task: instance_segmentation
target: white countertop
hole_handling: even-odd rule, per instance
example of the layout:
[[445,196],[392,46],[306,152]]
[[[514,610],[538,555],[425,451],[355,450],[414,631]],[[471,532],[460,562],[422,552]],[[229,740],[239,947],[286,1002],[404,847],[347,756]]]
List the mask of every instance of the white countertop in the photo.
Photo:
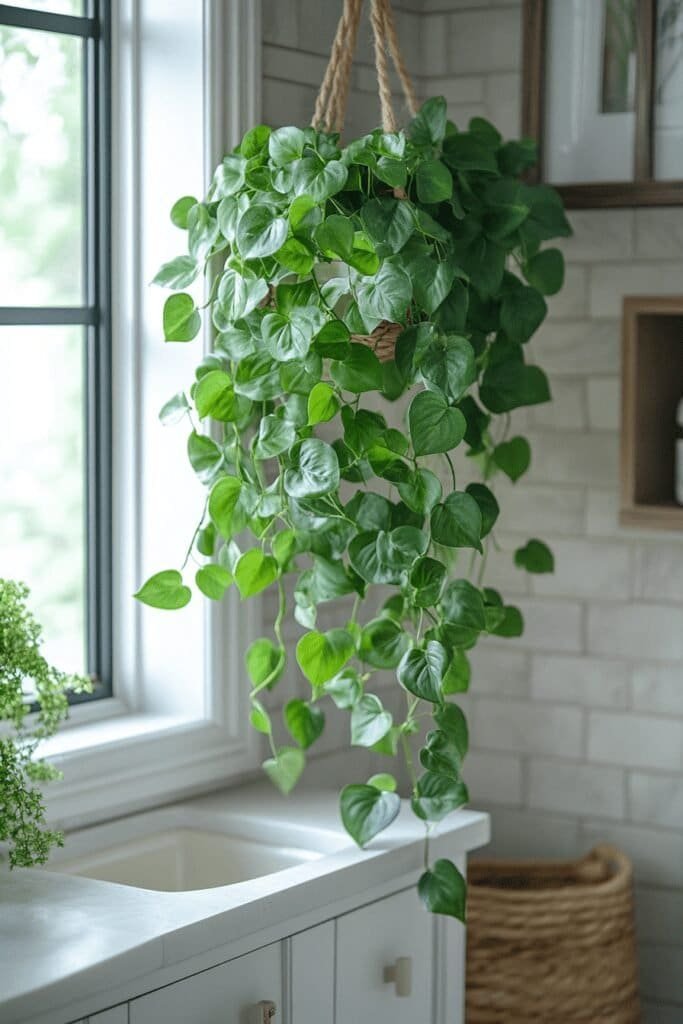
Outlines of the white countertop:
[[[334,916],[366,890],[381,888],[422,870],[424,829],[408,809],[365,850],[359,850],[346,835],[338,817],[338,794],[306,790],[285,799],[268,786],[261,783],[186,802],[200,823],[203,812],[215,819],[216,812],[265,839],[276,830],[324,830],[331,852],[318,859],[267,876],[222,887],[186,892],[157,892],[38,869],[0,870],[0,1020],[5,1024],[36,1020],[68,1020],[71,1006],[74,1018],[83,1015],[84,1000],[89,1000],[91,1012],[126,998],[125,987],[129,985],[131,997],[145,990],[133,982],[161,970],[161,984],[173,980],[172,972],[162,970],[227,946],[233,956],[249,949],[249,937],[261,932],[266,943],[316,922]],[[430,844],[431,858],[465,852],[485,844],[489,838],[488,815],[472,811],[457,811],[434,830]],[[215,962],[230,958],[222,954]]]

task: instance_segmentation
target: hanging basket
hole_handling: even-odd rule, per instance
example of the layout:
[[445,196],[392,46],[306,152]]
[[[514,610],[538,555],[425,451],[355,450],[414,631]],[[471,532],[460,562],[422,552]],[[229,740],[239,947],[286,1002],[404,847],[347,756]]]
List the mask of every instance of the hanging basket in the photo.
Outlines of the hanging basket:
[[352,342],[364,344],[373,350],[380,362],[385,363],[393,361],[395,356],[395,348],[398,337],[405,328],[401,325],[387,321],[382,321],[371,334],[352,334]]
[[635,1024],[641,1020],[638,993],[631,864],[622,852],[603,844],[578,862],[474,862],[468,869],[467,969],[466,1024]]
[[[328,64],[317,98],[312,122],[313,126],[329,132],[342,132],[346,111],[352,65],[362,10],[363,0],[344,0],[343,11],[337,27]],[[390,0],[371,0],[370,13],[383,131],[396,132],[398,124],[392,101],[389,67],[390,57],[400,82],[409,113],[414,116],[417,110],[416,95],[400,49]],[[369,334],[353,334],[352,341],[366,345],[374,351],[380,361],[386,363],[394,360],[396,340],[405,327],[399,324],[383,321]],[[395,198],[406,199],[405,192],[401,189],[394,189]]]

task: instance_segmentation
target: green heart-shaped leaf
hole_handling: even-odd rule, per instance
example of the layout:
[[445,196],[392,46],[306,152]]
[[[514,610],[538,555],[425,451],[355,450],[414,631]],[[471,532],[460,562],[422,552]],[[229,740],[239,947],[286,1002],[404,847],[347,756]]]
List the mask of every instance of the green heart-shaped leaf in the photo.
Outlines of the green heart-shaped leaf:
[[324,730],[325,722],[324,713],[318,708],[300,699],[293,699],[288,702],[283,711],[285,724],[293,739],[304,749],[311,746]]
[[460,645],[468,645],[478,638],[479,633],[485,630],[487,625],[483,598],[480,591],[467,580],[461,579],[449,582],[446,587],[441,598],[441,608],[443,616],[449,627],[448,634],[451,642]]
[[265,589],[278,578],[279,568],[274,557],[264,554],[260,549],[254,548],[244,553],[239,559],[235,567],[234,577],[242,599],[256,595]]
[[154,575],[147,580],[134,596],[139,601],[151,607],[162,609],[174,610],[179,609],[187,605],[191,599],[191,590],[183,584],[181,573],[176,570],[165,570]]
[[380,699],[376,695],[368,693],[362,696],[353,707],[351,715],[351,744],[372,748],[388,734],[392,727],[393,721],[391,713],[384,709]]
[[416,184],[418,199],[424,204],[435,204],[449,199],[453,191],[453,180],[450,171],[440,160],[426,160],[418,164],[416,172]]
[[232,576],[230,572],[222,566],[214,564],[210,564],[202,567],[197,572],[195,576],[195,581],[198,587],[204,595],[213,600],[221,600],[224,595],[226,590],[232,584]]
[[347,785],[342,791],[340,797],[340,806],[342,821],[347,832],[361,848],[393,822],[400,812],[401,801],[398,794],[381,790],[372,785]]
[[481,551],[482,516],[478,504],[472,496],[465,492],[453,492],[444,503],[435,506],[431,516],[432,537],[434,541],[448,547],[470,547]]
[[412,297],[412,283],[407,273],[398,265],[385,261],[373,277],[360,277],[355,288],[359,311],[364,320],[375,321],[405,322],[408,307]]
[[515,565],[529,572],[537,574],[550,573],[554,572],[554,557],[551,551],[545,543],[537,539],[530,539],[525,546],[516,550],[514,557]]
[[255,692],[273,683],[278,679],[285,667],[286,658],[284,649],[278,647],[268,638],[259,638],[250,645],[245,656],[245,663]]
[[450,407],[441,395],[426,391],[418,393],[413,399],[409,409],[409,428],[415,456],[451,451],[463,440],[467,425],[464,417],[459,409]]
[[561,289],[564,281],[564,258],[560,250],[554,248],[550,248],[537,253],[523,266],[524,274],[529,283],[543,295],[554,295]]
[[357,704],[362,694],[362,684],[358,672],[352,668],[346,668],[324,684],[323,691],[330,696],[338,708],[345,710],[350,710]]
[[433,913],[441,914],[453,917],[464,923],[466,919],[466,883],[461,873],[451,861],[444,859],[439,859],[434,864],[432,868],[423,873],[418,883],[418,892],[426,908]]
[[254,447],[254,455],[260,459],[272,458],[290,449],[296,440],[296,430],[293,423],[272,414],[263,417],[259,425],[259,432]]
[[331,420],[336,414],[340,407],[340,401],[335,390],[327,382],[318,382],[307,397],[308,424],[313,425]]
[[499,515],[500,509],[497,501],[490,489],[483,484],[476,483],[472,483],[467,486],[466,491],[476,502],[479,507],[482,519],[481,534],[482,539],[489,534]]
[[441,394],[447,402],[457,402],[476,378],[476,370],[474,350],[468,341],[455,335],[449,335],[446,340],[446,345],[435,343],[431,345],[420,361],[419,368],[426,387]]
[[398,482],[397,487],[400,496],[403,501],[413,512],[423,515],[429,515],[442,496],[442,489],[440,481],[430,470],[420,468],[406,480]]
[[528,469],[531,461],[531,449],[529,443],[525,438],[518,436],[497,445],[493,453],[493,459],[496,465],[515,483]]
[[411,801],[411,806],[416,816],[426,821],[438,822],[448,814],[467,803],[469,798],[466,786],[461,782],[456,782],[444,776],[426,772],[418,779],[415,793]]
[[288,495],[295,498],[307,498],[325,495],[335,491],[339,485],[340,477],[338,459],[333,447],[316,438],[311,438],[302,442],[297,454],[295,467],[284,471],[284,488]]
[[187,230],[187,219],[189,212],[198,201],[194,196],[183,196],[174,203],[170,212],[170,219],[175,226],[183,230]]
[[357,394],[373,390],[381,390],[383,386],[383,376],[381,363],[373,351],[365,345],[357,343],[351,343],[348,354],[343,360],[336,360],[331,363],[330,370],[331,376],[340,388]]
[[208,510],[212,521],[223,537],[230,539],[236,530],[233,520],[233,516],[242,488],[241,480],[234,477],[222,477],[213,487],[209,497]]
[[305,767],[305,755],[301,749],[288,747],[282,747],[277,750],[276,756],[265,761],[262,766],[264,770],[273,783],[286,795],[294,788]]
[[254,206],[245,210],[237,224],[236,237],[236,242],[243,259],[255,259],[267,257],[277,252],[284,244],[287,237],[288,227],[287,220],[283,217],[276,217],[268,207],[262,206]]
[[340,671],[354,652],[355,646],[353,637],[343,629],[332,629],[325,633],[313,631],[306,634],[298,641],[296,652],[297,661],[302,672],[314,687],[320,687]]
[[194,300],[189,294],[180,292],[172,295],[165,302],[163,312],[163,324],[165,341],[186,342],[191,341],[199,332],[201,328],[201,317],[195,306]]
[[235,394],[231,378],[223,370],[212,370],[204,375],[197,384],[194,393],[194,400],[198,414],[202,418],[209,416],[213,419],[224,422],[234,421],[239,415],[241,410],[244,406],[244,400]]
[[501,326],[508,338],[515,343],[522,344],[529,340],[543,321],[547,313],[547,305],[541,294],[534,288],[525,286],[520,283],[518,287],[513,287],[504,294],[501,306],[500,317]]
[[421,608],[430,608],[438,602],[447,574],[446,567],[436,559],[429,557],[424,557],[415,562],[410,572],[409,583],[411,590],[411,603],[415,606]]
[[305,144],[305,135],[302,129],[287,125],[272,132],[268,140],[268,148],[271,161],[277,166],[283,166],[301,158]]
[[181,288],[188,287],[197,277],[200,267],[194,256],[184,255],[164,264],[153,279],[154,284],[171,288]]
[[223,465],[224,459],[223,453],[216,443],[208,436],[194,432],[189,435],[187,447],[189,462],[202,483],[209,485],[213,482]]
[[383,668],[388,669],[396,667],[399,663],[410,643],[409,637],[400,624],[387,617],[379,617],[368,622],[362,629],[360,640],[359,654],[362,661],[376,668]]
[[441,682],[446,672],[447,666],[447,652],[441,643],[435,640],[429,640],[424,649],[414,648],[406,652],[398,668],[397,677],[402,686],[410,692],[421,699],[437,704],[442,701]]

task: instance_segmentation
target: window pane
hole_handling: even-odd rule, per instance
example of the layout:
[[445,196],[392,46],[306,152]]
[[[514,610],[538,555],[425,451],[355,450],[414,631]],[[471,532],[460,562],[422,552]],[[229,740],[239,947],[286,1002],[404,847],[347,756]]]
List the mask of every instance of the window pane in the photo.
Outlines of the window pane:
[[546,60],[545,147],[544,156],[547,180],[559,184],[632,180],[634,167],[635,119],[634,106],[636,75],[636,0],[549,0]]
[[683,179],[683,0],[660,0],[657,4],[657,21],[654,112],[654,169],[656,179]]
[[31,608],[44,626],[45,655],[66,671],[83,671],[86,667],[85,640],[85,543],[84,396],[83,381],[84,337],[82,329],[73,326],[23,327],[0,327],[0,571],[1,577],[22,580],[31,588]]
[[20,7],[47,12],[79,16],[83,14],[83,0],[3,0],[9,6]]
[[82,303],[83,170],[82,67],[83,41],[76,37],[0,26],[0,305],[78,305]]

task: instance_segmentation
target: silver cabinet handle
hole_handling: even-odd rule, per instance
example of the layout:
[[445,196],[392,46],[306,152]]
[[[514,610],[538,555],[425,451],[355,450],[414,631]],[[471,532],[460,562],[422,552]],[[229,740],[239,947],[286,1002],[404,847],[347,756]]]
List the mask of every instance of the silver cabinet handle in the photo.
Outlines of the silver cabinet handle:
[[407,997],[411,995],[412,987],[412,958],[408,957],[398,957],[393,965],[385,966],[383,973],[383,979],[385,983],[394,983],[397,997]]
[[271,1024],[275,1017],[277,1012],[276,1004],[269,1000],[258,1002],[254,1008],[251,1019],[254,1024]]

